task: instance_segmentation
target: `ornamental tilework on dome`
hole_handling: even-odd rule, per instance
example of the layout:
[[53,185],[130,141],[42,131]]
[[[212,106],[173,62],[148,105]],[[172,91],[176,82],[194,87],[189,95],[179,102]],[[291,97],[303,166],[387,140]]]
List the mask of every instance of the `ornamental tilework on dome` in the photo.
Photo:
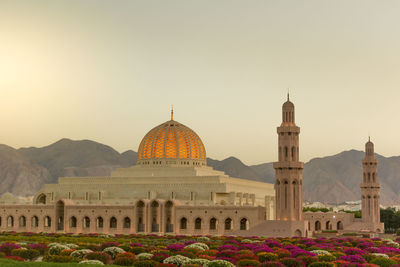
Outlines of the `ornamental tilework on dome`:
[[203,144],[200,138],[194,131],[182,124],[173,120],[170,120],[154,128],[147,133],[140,144],[138,152],[138,160],[163,159],[184,159],[206,161],[206,152]]

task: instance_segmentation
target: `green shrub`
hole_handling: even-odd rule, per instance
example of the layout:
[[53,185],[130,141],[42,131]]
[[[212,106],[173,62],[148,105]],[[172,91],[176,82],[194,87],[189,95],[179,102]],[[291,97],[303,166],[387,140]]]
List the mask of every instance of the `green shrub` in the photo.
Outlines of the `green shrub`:
[[4,252],[0,252],[0,258],[2,258],[6,257],[6,254]]
[[296,258],[299,259],[303,261],[306,266],[308,266],[312,263],[314,262],[318,262],[319,260],[317,256],[310,256],[302,255],[304,256],[300,256]]
[[36,250],[32,249],[15,249],[11,251],[11,255],[13,256],[17,256],[22,258],[26,260],[31,260],[38,257],[40,254],[40,252]]
[[70,256],[51,255],[50,255],[45,255],[43,259],[44,262],[55,262],[60,263],[75,262],[79,262],[79,259],[74,258]]
[[323,261],[319,262],[315,262],[310,264],[309,267],[334,267],[334,264],[330,262],[326,262]]
[[277,261],[268,261],[263,263],[262,263],[257,266],[260,267],[284,267],[286,266],[281,263]]
[[118,257],[114,262],[115,265],[128,266],[132,266],[135,261],[135,259],[130,257]]
[[326,255],[319,255],[318,257],[321,262],[328,262],[335,261],[336,259],[336,257],[332,255],[324,254]]
[[260,262],[271,261],[277,261],[278,259],[278,255],[273,253],[267,252],[262,252],[256,255],[258,256]]
[[129,251],[130,252],[131,252],[137,255],[141,253],[144,253],[145,251],[146,250],[142,247],[136,246],[135,247],[131,247]]
[[111,261],[111,256],[108,254],[104,252],[92,252],[85,255],[86,259],[91,260],[98,260],[104,263],[105,264],[109,264]]
[[288,257],[280,259],[280,262],[286,266],[295,267],[300,267],[304,266],[304,264],[302,260],[295,258],[289,258]]
[[222,260],[215,260],[211,261],[205,264],[204,267],[235,267],[235,265],[228,261]]
[[370,263],[379,265],[381,267],[388,267],[392,265],[396,264],[396,261],[393,260],[388,258],[380,257],[378,257],[370,261]]
[[236,264],[236,266],[242,267],[243,266],[257,266],[261,263],[259,261],[255,260],[245,259],[241,259],[243,260],[239,260]]
[[138,261],[134,261],[133,266],[136,267],[151,267],[156,266],[160,263],[150,260],[136,260]]

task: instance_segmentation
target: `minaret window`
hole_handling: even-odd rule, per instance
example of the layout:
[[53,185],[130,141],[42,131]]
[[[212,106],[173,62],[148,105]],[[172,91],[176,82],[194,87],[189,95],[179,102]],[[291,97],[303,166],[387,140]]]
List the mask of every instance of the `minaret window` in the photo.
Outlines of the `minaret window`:
[[292,150],[292,160],[295,161],[296,159],[296,155],[295,157],[296,151],[296,149],[293,145]]
[[372,179],[374,183],[376,182],[375,173],[372,174]]
[[368,182],[371,182],[371,175],[372,174],[368,173]]
[[284,182],[285,188],[284,187],[285,192],[284,190],[285,197],[284,202],[285,200],[285,209],[287,209],[288,199],[287,200],[288,196],[287,192],[288,190],[288,182],[286,181]]
[[288,147],[285,147],[285,158],[289,157],[288,156]]

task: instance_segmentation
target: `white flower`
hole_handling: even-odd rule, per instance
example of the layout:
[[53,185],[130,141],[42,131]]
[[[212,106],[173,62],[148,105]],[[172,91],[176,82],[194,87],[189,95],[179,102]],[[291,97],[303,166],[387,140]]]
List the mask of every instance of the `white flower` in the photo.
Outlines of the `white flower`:
[[185,248],[192,248],[203,251],[206,250],[210,249],[209,248],[207,244],[202,243],[198,242],[199,243],[195,243],[185,246]]
[[205,264],[209,262],[209,260],[205,259],[190,259],[188,263],[188,264],[192,264],[204,266]]
[[380,257],[389,258],[389,256],[385,254],[381,253],[371,253],[371,255],[373,255],[377,257]]
[[49,250],[48,254],[51,255],[59,255],[61,251],[65,250],[70,249],[68,246],[60,244],[53,244],[49,249]]
[[145,260],[150,259],[153,257],[153,254],[149,253],[141,253],[137,255],[136,254],[136,258],[141,260]]
[[104,252],[110,255],[113,259],[115,258],[117,254],[123,253],[126,251],[121,248],[117,247],[108,247],[103,250],[103,252]]
[[92,252],[94,252],[92,250],[88,249],[80,249],[82,250],[77,250],[72,252],[70,255],[71,257],[80,258],[80,259],[85,258],[83,257]]
[[185,264],[189,263],[190,259],[190,258],[180,255],[173,255],[175,256],[171,256],[165,259],[164,259],[163,263],[168,264],[174,264],[178,266],[181,266]]
[[104,263],[100,261],[96,260],[85,260],[78,263],[79,264],[93,264],[100,265],[104,265]]
[[214,260],[209,262],[202,266],[205,267],[234,267],[236,266],[228,261],[222,260]]
[[71,249],[75,249],[79,247],[78,245],[74,244],[64,244]]
[[324,250],[314,250],[310,251],[310,252],[315,254],[319,256],[320,255],[330,255],[332,254],[328,251]]

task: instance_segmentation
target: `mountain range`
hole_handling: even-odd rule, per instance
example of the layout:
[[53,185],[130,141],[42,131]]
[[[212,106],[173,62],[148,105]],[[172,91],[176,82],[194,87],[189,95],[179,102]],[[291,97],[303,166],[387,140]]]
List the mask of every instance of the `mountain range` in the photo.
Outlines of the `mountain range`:
[[[57,142],[45,147],[38,148],[34,147],[15,149],[5,145],[0,145],[0,194],[7,192],[20,196],[31,196],[46,183],[57,183],[58,177],[67,176],[71,177],[80,176],[107,176],[115,168],[135,165],[137,153],[131,150],[120,153],[109,146],[88,140],[76,141],[68,139],[62,139]],[[303,200],[313,202],[318,201],[328,203],[338,203],[360,199],[360,190],[359,185],[362,178],[362,168],[361,161],[364,156],[364,152],[355,150],[348,150],[335,155],[319,158],[315,158],[306,163],[303,173]],[[275,177],[272,163],[267,163],[256,165],[248,166],[234,156],[223,160],[218,160],[207,158],[207,164],[217,170],[223,171],[232,177],[274,183]],[[400,202],[400,157],[386,157],[376,154],[378,161],[378,178],[381,185],[381,200],[383,204],[392,204]]]

